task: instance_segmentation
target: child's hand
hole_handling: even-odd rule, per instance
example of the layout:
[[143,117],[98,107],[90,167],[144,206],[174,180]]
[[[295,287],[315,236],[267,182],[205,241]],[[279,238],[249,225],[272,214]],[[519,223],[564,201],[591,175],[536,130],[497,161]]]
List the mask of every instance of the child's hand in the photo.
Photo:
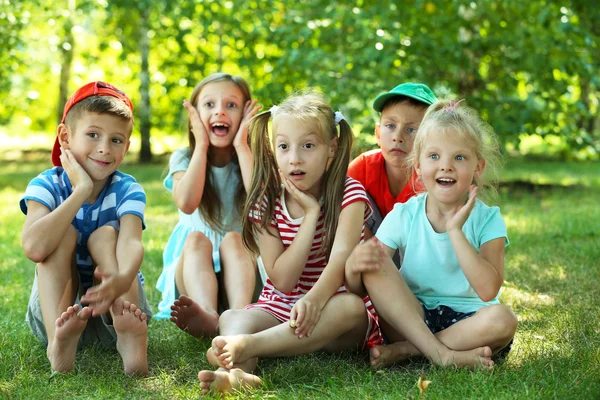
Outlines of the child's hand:
[[61,153],[60,157],[61,163],[68,176],[73,188],[81,191],[87,194],[86,197],[92,194],[93,188],[93,182],[88,174],[77,161],[71,151],[72,150],[61,148]]
[[192,128],[192,132],[196,141],[196,148],[206,150],[210,143],[209,135],[204,125],[201,120],[200,115],[197,109],[188,101],[184,99],[183,104],[187,111],[191,124]]
[[119,297],[129,289],[130,284],[118,273],[103,273],[99,271],[98,265],[94,273],[95,277],[101,281],[101,283],[88,289],[84,296],[81,298],[81,302],[88,305],[92,310],[92,316],[97,316],[108,312],[115,299]]
[[292,310],[290,316],[290,321],[289,323],[291,328],[295,329],[294,333],[296,334],[299,339],[310,336],[314,328],[320,319],[321,309],[318,305],[305,296],[297,301]]
[[446,223],[446,231],[449,232],[453,230],[461,230],[464,224],[468,218],[475,204],[478,189],[476,185],[471,185],[469,195],[468,201],[464,205],[458,206],[455,213]]
[[320,211],[320,206],[318,202],[312,195],[307,193],[300,190],[288,179],[284,176],[282,171],[279,170],[280,177],[286,189],[290,194],[295,201],[301,206],[305,213],[305,216],[311,212],[318,215]]
[[245,103],[243,113],[243,117],[240,123],[240,125],[233,142],[234,147],[237,148],[241,146],[247,146],[248,140],[248,127],[250,121],[262,107],[262,105],[258,105],[256,100],[250,100]]
[[348,259],[347,266],[352,273],[358,274],[364,272],[374,271],[379,269],[388,256],[383,244],[375,237],[374,237],[355,247]]

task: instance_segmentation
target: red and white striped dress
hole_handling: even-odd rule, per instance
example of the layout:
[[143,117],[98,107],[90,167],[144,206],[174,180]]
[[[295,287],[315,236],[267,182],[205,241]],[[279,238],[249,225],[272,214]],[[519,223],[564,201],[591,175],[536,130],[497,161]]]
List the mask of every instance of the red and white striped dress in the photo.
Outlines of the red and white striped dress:
[[[301,298],[314,286],[327,264],[327,257],[320,247],[324,232],[324,218],[322,210],[319,217],[313,242],[306,265],[298,281],[290,293],[285,293],[278,290],[268,278],[266,282],[257,303],[247,305],[244,309],[260,309],[272,315],[282,322],[288,321],[293,306]],[[274,214],[270,225],[278,230],[285,249],[290,246],[303,220],[303,216],[296,219],[291,218],[287,210],[285,202],[285,189],[282,189],[275,203]],[[346,178],[345,187],[341,210],[355,202],[361,201],[367,204],[364,215],[364,220],[361,235],[361,243],[364,239],[364,224],[372,213],[371,206],[362,184],[351,178]],[[365,347],[372,347],[379,344],[383,344],[383,340],[379,326],[376,312],[368,296],[363,299],[368,312],[369,325],[365,340]],[[249,216],[251,221],[260,222],[258,210],[254,210],[254,214]],[[348,291],[342,285],[335,294],[342,293]]]

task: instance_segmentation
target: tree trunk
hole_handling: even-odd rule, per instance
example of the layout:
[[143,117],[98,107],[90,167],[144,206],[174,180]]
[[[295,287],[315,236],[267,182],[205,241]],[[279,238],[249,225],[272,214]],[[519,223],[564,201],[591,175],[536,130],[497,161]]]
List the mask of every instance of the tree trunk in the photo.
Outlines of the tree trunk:
[[57,111],[57,120],[59,124],[62,119],[63,110],[69,94],[69,90],[68,86],[70,80],[71,66],[73,58],[74,38],[72,32],[73,23],[72,20],[75,11],[74,6],[70,11],[70,16],[65,22],[64,28],[65,32],[62,45],[60,49],[62,57],[61,69],[60,74],[59,95]]
[[152,161],[152,155],[150,139],[151,121],[151,114],[149,92],[150,87],[149,66],[149,55],[150,49],[148,35],[148,20],[150,11],[149,8],[149,3],[141,12],[140,37],[141,70],[140,77],[140,87],[141,101],[139,110],[141,141],[140,157],[139,160],[142,164]]

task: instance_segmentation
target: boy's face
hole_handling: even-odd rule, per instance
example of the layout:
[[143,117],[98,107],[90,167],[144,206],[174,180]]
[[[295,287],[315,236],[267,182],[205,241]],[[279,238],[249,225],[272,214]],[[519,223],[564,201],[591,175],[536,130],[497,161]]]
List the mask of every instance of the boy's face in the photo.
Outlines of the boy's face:
[[405,168],[404,163],[408,154],[412,151],[415,135],[426,111],[426,107],[417,107],[412,105],[408,102],[402,102],[386,107],[382,112],[380,122],[376,125],[375,132],[378,144],[382,151],[386,163],[399,168]]
[[70,128],[62,124],[59,127],[58,137],[62,147],[71,150],[76,160],[94,182],[104,181],[119,167],[127,152],[130,144],[129,140],[133,126],[131,122],[110,114],[101,114],[90,112],[84,112],[81,118]]

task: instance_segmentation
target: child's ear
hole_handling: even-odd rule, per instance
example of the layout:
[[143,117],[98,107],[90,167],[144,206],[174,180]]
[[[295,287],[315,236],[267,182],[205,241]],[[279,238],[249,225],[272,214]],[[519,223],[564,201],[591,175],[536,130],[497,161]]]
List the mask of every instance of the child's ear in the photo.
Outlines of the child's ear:
[[483,172],[485,168],[486,164],[486,160],[482,159],[478,161],[474,174],[474,178],[479,178],[479,177]]
[[329,156],[327,157],[330,158],[330,159],[334,157],[336,152],[338,148],[338,139],[339,138],[335,137],[334,138],[330,140]]
[[379,145],[380,133],[380,122],[377,122],[375,126],[374,132]]
[[416,173],[419,178],[421,177],[421,173],[420,164],[417,160],[417,162],[415,162],[414,169]]
[[57,137],[62,148],[69,149],[70,145],[69,140],[70,140],[69,129],[64,123],[62,123],[58,125],[57,130]]

